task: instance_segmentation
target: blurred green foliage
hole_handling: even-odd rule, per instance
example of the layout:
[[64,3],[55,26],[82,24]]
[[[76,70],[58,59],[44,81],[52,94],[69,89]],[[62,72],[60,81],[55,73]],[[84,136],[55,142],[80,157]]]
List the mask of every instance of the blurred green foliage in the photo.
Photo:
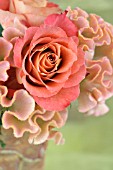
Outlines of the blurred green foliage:
[[110,100],[107,102],[110,107],[110,112],[107,114],[103,116],[98,117],[89,116],[91,117],[84,116],[79,113],[82,118],[81,120],[75,119],[75,121],[69,121],[61,130],[65,139],[66,140],[64,145],[62,146],[55,146],[54,142],[49,142],[49,146],[47,151],[46,160],[46,166],[45,170],[98,170],[113,170],[113,111],[112,100]]
[[62,9],[66,9],[69,5],[70,6],[74,9],[76,7],[82,8],[82,9],[87,11],[89,13],[96,13],[96,14],[101,16],[107,21],[113,23],[113,17],[112,19],[113,13],[113,0],[92,0],[94,1],[90,0],[48,0],[53,2],[59,4]]

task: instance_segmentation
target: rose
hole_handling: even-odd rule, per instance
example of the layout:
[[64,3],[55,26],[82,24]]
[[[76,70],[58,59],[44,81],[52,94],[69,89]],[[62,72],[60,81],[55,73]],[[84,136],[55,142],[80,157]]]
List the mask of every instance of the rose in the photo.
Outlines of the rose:
[[61,9],[56,4],[47,2],[46,0],[5,0],[5,4],[4,2],[0,0],[0,9],[3,9],[1,10],[0,11],[0,22],[4,28],[11,26],[12,26],[12,21],[13,23],[15,22],[14,20],[16,16],[21,22],[22,23],[27,26],[38,26],[43,23],[44,19],[49,15],[53,13],[57,13],[61,12]]
[[6,1],[0,0],[0,9],[4,10],[8,10],[9,4],[9,0],[4,0]]
[[78,47],[77,29],[73,23],[63,14],[59,15],[57,14],[55,15],[51,15],[47,17],[44,24],[39,27],[30,27],[26,32],[23,38],[20,38],[16,41],[14,49],[14,60],[15,66],[19,68],[19,75],[17,78],[20,83],[23,83],[24,86],[34,98],[39,105],[47,110],[62,110],[68,106],[70,102],[74,100],[78,97],[79,93],[79,84],[85,75],[84,53],[80,47]]

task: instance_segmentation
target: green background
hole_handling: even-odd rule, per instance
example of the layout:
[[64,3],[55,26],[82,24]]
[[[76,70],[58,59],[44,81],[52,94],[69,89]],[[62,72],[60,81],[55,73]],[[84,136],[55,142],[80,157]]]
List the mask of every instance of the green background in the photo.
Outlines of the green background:
[[[68,123],[61,130],[66,141],[64,145],[62,146],[56,146],[53,142],[49,142],[49,144],[46,156],[46,163],[45,170],[113,170],[113,103],[113,98],[107,101],[107,102],[110,108],[110,112],[103,116],[97,118],[97,117],[90,116],[92,117],[87,117],[82,114],[77,112],[76,107],[76,103],[73,103],[72,107],[69,110],[69,115]],[[95,13],[99,15],[105,19],[107,21],[113,23],[113,0],[68,0],[50,0],[60,5],[61,8],[66,9],[68,5],[69,7],[70,5],[73,9],[75,7],[79,7],[85,10],[89,13]]]

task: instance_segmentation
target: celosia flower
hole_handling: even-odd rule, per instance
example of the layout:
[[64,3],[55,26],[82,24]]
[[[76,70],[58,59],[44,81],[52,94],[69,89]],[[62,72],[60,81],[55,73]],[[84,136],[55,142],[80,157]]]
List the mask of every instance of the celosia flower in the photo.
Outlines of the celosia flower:
[[[55,140],[56,144],[59,144],[63,142],[62,136],[60,132],[54,131],[54,128],[60,128],[65,124],[67,117],[67,110],[64,110],[60,112],[54,111],[46,111],[45,109],[41,108],[38,106],[36,106],[35,111],[32,112],[29,116],[30,117],[26,117],[27,119],[23,116],[22,115],[23,111],[21,108],[21,118],[17,112],[7,111],[3,114],[3,120],[2,118],[3,123],[3,127],[6,129],[12,128],[14,132],[14,136],[18,138],[18,137],[22,137],[25,132],[29,132],[29,137],[28,141],[31,143],[35,144],[39,144],[44,142],[47,140],[51,139],[51,138]],[[24,107],[28,108],[28,104],[29,105],[27,102],[22,104],[24,104]],[[21,107],[22,109],[22,106]]]
[[[84,82],[82,83],[81,88],[81,93],[79,99],[79,111],[83,112],[87,112],[87,114],[89,114],[100,115],[105,113],[109,110],[107,106],[105,104],[105,100],[109,98],[113,95],[113,73],[112,69],[113,65],[113,55],[112,51],[113,43],[113,26],[110,24],[106,22],[99,16],[95,14],[89,14],[79,8],[74,9],[76,10],[71,10],[69,7],[67,10],[67,15],[77,27],[78,29],[78,35],[80,42],[79,46],[80,45],[84,51],[85,53],[86,62],[87,70],[87,75]],[[109,85],[105,85],[102,81],[107,82],[107,80],[111,83]],[[106,80],[106,75],[108,74],[109,75]],[[94,96],[98,94],[98,97],[96,97]],[[99,81],[97,82],[98,77],[99,77]],[[101,101],[99,97],[100,95],[101,97]],[[89,68],[89,63],[91,64]],[[92,80],[89,79],[92,77]],[[99,66],[95,66],[95,64],[97,65]],[[89,60],[92,59],[92,61]],[[104,67],[107,66],[106,68]]]
[[68,106],[70,102],[74,100],[78,97],[79,93],[79,84],[83,79],[85,75],[84,53],[83,53],[82,49],[78,47],[77,30],[75,26],[64,14],[59,15],[55,14],[50,16],[46,19],[44,24],[39,27],[30,27],[26,32],[24,37],[17,40],[14,49],[14,61],[16,67],[20,68],[20,75],[17,75],[21,78],[20,83],[23,83],[24,86],[34,98],[39,105],[47,110],[62,110]]
[[[34,110],[35,108],[35,102],[33,98],[29,95],[27,91],[22,89],[14,91],[12,92],[14,93],[13,95],[9,95],[9,90],[5,85],[4,87],[3,82],[1,86],[0,84],[0,116],[2,116],[2,126],[6,129],[8,129],[9,126],[13,128],[15,128],[15,125],[19,124],[18,125],[20,128],[22,132],[23,128],[25,132],[25,128],[27,129],[29,126],[29,131],[31,131],[36,132],[36,128],[35,130],[34,126],[30,126],[26,123],[26,119],[28,119],[28,118]],[[16,123],[17,124],[12,124],[12,119],[11,121],[10,116],[11,114],[14,118],[15,114],[17,116],[14,119],[14,120]],[[18,128],[18,131],[16,131],[17,136],[20,136],[21,134],[21,133]],[[24,123],[24,125],[19,122],[21,122],[22,119]],[[0,80],[2,81],[4,80],[1,80],[1,76],[0,75]],[[9,118],[8,122],[7,119],[7,118]],[[8,97],[11,96],[11,98]],[[1,115],[2,113],[3,115],[3,116]],[[6,62],[8,63],[7,60]],[[5,62],[4,60],[3,62]],[[1,70],[1,66],[0,68]],[[9,68],[9,65],[8,66]],[[23,127],[24,126],[24,129]]]
[[14,23],[15,17],[17,17],[24,25],[31,26],[38,26],[43,23],[44,19],[49,15],[54,13],[58,13],[62,11],[61,10],[56,4],[47,2],[47,0],[4,0],[6,1],[5,3],[1,0],[0,1],[0,23],[2,23],[3,28],[5,28],[13,25]]
[[[113,68],[113,35],[112,33],[111,42],[109,45],[103,45],[95,48],[95,53],[94,57],[95,59],[99,59],[103,57],[104,56],[105,56],[109,59],[112,66]],[[113,27],[112,28],[113,30]]]
[[[18,38],[19,37],[23,37],[25,33],[25,32],[27,29],[27,27],[21,23],[18,19],[19,18],[15,18],[14,21],[14,23],[12,23],[11,27],[9,27],[2,31],[3,41],[7,42],[8,45],[9,43],[10,51],[8,54],[5,54],[3,59],[8,61],[9,62],[11,67],[15,67],[14,65],[13,54],[13,48],[15,43]],[[2,56],[3,51],[6,51],[6,47],[8,46],[4,47],[6,45],[4,43],[4,46],[1,44],[1,49],[5,48],[3,49],[5,50],[1,50],[0,52]],[[16,68],[14,69],[17,70]]]
[[9,56],[9,55],[11,51],[13,46],[12,45],[12,44],[3,38],[0,38],[0,82],[3,82],[7,80],[8,78],[7,70],[9,70],[10,66],[9,62],[8,61],[4,61],[5,56]]
[[81,84],[81,92],[79,98],[78,97],[79,106],[78,108],[80,112],[85,112],[88,114],[93,114],[97,116],[105,113],[108,112],[109,109],[108,108],[105,104],[105,100],[109,98],[113,95],[113,90],[112,92],[113,86],[113,70],[109,60],[106,56],[98,60],[86,60],[87,68],[87,75],[85,79]]
[[[9,110],[5,112],[12,112],[10,113],[16,115],[17,115],[19,121],[20,120],[26,120],[29,116],[34,110],[35,104],[34,99],[28,94],[26,90],[21,89],[16,91],[13,96],[12,99],[8,99],[7,97],[8,91],[7,87],[3,86],[0,86],[0,97],[1,101],[0,102],[1,106],[6,108],[7,109]],[[6,122],[4,123],[3,124],[4,127]],[[4,113],[4,114],[5,115],[7,113]]]
[[8,71],[10,67],[9,62],[5,61],[1,61],[0,64],[0,81],[6,81],[8,78],[7,69]]
[[[22,87],[21,85],[17,83],[16,78],[16,69],[11,67],[10,68],[10,63],[7,61],[5,61],[10,54],[13,46],[12,45],[12,44],[3,38],[0,38],[0,117],[2,112],[2,114],[5,114],[4,110],[9,110],[5,112],[11,112],[12,114],[16,114],[18,115],[18,119],[26,120],[29,116],[34,110],[35,106],[35,102],[33,98],[29,95],[27,91],[23,89],[20,88]],[[10,92],[14,91],[13,92],[13,93]],[[16,90],[19,89],[21,90]],[[4,124],[3,125],[4,127]]]
[[[16,91],[14,90],[22,89],[23,87],[23,85],[20,85],[17,81],[16,74],[17,70],[16,72],[17,69],[16,68],[11,66],[11,62],[10,62],[12,58],[11,58],[12,56],[13,44],[12,44],[8,41],[5,39],[1,37],[0,40],[0,55],[1,53],[0,58],[0,83],[1,87],[3,86],[7,88],[8,88],[8,96],[6,97],[12,97],[14,92]],[[10,55],[10,59],[9,57]]]
[[110,24],[106,22],[99,16],[95,14],[89,14],[82,10],[83,9],[77,8],[75,10],[71,10],[69,7],[67,10],[67,15],[73,22],[78,28],[79,29],[78,33],[79,41],[80,39],[80,44],[83,49],[85,52],[85,53],[86,58],[92,59],[94,56],[95,47],[97,46],[108,45],[111,43],[111,36],[113,32],[113,28],[112,28],[111,24]]
[[61,133],[56,131],[56,130],[53,129],[57,128],[61,128],[65,123],[67,119],[67,115],[68,111],[66,109],[58,112],[59,111],[48,111],[44,109],[43,109],[38,106],[36,110],[33,112],[29,118],[30,125],[31,124],[32,124],[36,126],[37,126],[38,131],[34,134],[30,134],[29,141],[31,143],[38,144],[42,143],[46,140],[51,139],[51,138],[55,140],[56,144],[59,144],[63,142]]
[[0,61],[3,61],[7,55],[8,56],[9,56],[11,51],[13,47],[11,43],[4,39],[5,38],[0,37]]

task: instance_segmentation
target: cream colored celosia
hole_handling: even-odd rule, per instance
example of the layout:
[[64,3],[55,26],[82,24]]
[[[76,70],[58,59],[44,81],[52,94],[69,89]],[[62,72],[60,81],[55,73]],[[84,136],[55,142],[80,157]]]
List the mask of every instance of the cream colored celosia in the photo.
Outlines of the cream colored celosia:
[[62,135],[61,133],[56,131],[55,129],[57,128],[61,128],[63,125],[64,127],[65,121],[66,123],[68,111],[66,109],[62,111],[48,111],[38,106],[37,106],[35,111],[30,115],[29,120],[28,120],[30,124],[35,125],[37,128],[37,132],[33,134],[30,134],[29,141],[31,143],[38,144],[42,143],[47,140],[52,139],[50,138],[54,139],[56,144],[64,143],[63,142]]
[[93,114],[97,116],[105,113],[109,110],[107,106],[105,104],[105,100],[109,98],[113,95],[113,80],[112,82],[113,76],[113,70],[110,62],[108,58],[106,57],[104,57],[98,60],[87,60],[87,74],[86,78],[81,84],[81,91],[80,95],[78,99],[79,103],[79,105],[78,107],[80,112],[84,112],[88,114]]
[[[3,127],[6,129],[12,128],[14,133],[14,136],[18,138],[23,136],[25,132],[29,132],[29,137],[28,139],[29,143],[36,144],[40,144],[48,140],[52,139],[54,140],[56,144],[60,144],[64,142],[62,136],[62,135],[60,132],[56,131],[56,128],[60,128],[65,124],[67,117],[67,110],[59,111],[61,112],[53,111],[46,111],[46,110],[41,108],[37,105],[34,111],[30,114],[26,114],[26,117],[24,116],[26,112],[25,109],[18,109],[18,113],[14,108],[15,102],[9,110],[10,111],[5,111],[3,115]],[[21,102],[22,103],[23,103],[25,108],[29,108],[27,107],[31,105],[26,102],[27,103]],[[23,108],[22,105],[21,108]],[[23,97],[25,98],[24,95]],[[30,103],[30,100],[29,101]],[[19,101],[18,102],[19,104]]]
[[75,8],[75,10],[71,10],[71,8],[68,8],[67,11],[67,15],[79,29],[78,31],[79,41],[80,46],[82,46],[82,47],[86,53],[86,58],[93,59],[95,52],[95,48],[98,46],[106,45],[110,45],[111,41],[111,35],[113,35],[113,29],[112,25],[104,21],[104,19],[99,16],[95,14],[89,14],[84,11],[83,10],[79,8]]
[[81,92],[78,100],[79,106],[79,110],[80,112],[84,112],[90,115],[93,114],[97,116],[100,115],[105,114],[110,109],[106,106],[105,101],[112,96],[113,96],[113,47],[113,26],[110,24],[104,21],[104,19],[99,16],[95,14],[89,14],[81,9],[80,8],[76,8],[72,11],[70,7],[67,10],[67,15],[78,28],[79,45],[82,47],[85,52],[86,63],[87,71],[85,79],[81,84]]

